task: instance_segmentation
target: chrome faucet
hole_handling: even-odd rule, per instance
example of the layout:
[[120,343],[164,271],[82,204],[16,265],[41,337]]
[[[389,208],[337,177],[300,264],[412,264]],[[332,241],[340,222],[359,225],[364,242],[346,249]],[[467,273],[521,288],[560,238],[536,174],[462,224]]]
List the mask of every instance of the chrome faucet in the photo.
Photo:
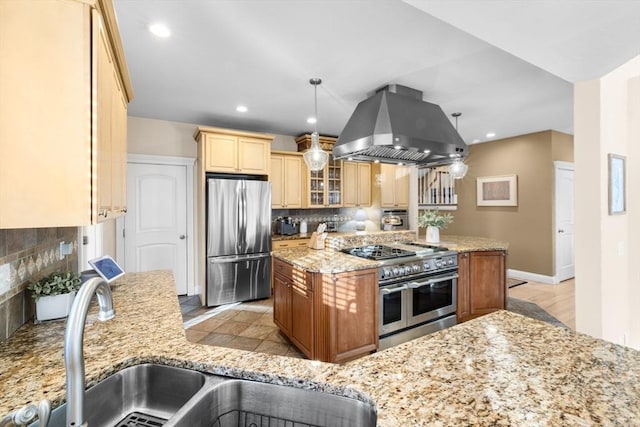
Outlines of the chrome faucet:
[[83,408],[85,387],[83,345],[83,338],[86,318],[92,296],[96,294],[99,305],[98,321],[106,321],[112,319],[115,315],[113,308],[112,294],[109,285],[101,278],[95,277],[86,281],[79,290],[73,302],[67,321],[64,342],[64,357],[66,372],[66,427],[83,427],[87,425],[84,419]]

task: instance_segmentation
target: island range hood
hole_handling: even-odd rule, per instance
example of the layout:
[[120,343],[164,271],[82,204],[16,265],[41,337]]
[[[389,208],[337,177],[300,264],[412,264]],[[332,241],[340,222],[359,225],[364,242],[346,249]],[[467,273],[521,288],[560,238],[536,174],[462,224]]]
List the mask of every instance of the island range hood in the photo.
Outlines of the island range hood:
[[431,166],[450,164],[457,158],[462,160],[467,154],[467,146],[443,111],[438,105],[423,101],[423,92],[404,86],[395,84],[385,86],[377,90],[370,97],[359,103],[339,137],[333,149],[333,156],[337,159],[348,159],[364,161],[378,161],[386,163],[398,163]]

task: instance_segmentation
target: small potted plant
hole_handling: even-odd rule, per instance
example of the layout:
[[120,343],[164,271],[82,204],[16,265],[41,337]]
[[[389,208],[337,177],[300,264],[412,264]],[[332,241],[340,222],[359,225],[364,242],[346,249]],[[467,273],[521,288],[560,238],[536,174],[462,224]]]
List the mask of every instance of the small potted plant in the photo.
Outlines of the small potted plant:
[[426,210],[422,215],[418,217],[418,226],[421,228],[426,228],[426,243],[440,243],[439,233],[440,229],[446,228],[453,220],[453,216],[450,213],[440,214],[436,211]]
[[65,273],[55,272],[37,281],[31,282],[27,287],[31,292],[36,304],[36,322],[67,317],[77,290],[80,288],[81,280],[76,273],[69,272]]

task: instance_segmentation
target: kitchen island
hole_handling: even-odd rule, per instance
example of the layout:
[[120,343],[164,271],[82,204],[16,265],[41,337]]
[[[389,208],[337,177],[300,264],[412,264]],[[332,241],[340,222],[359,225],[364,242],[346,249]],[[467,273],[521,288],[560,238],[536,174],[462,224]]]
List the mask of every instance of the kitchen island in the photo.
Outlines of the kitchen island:
[[[186,339],[171,272],[127,273],[113,288],[116,317],[105,323],[97,322],[97,306],[90,309],[84,339],[87,385],[92,385],[114,372],[128,366],[149,362],[189,368],[212,373],[324,391],[376,403],[380,426],[556,425],[640,425],[640,352],[505,311],[499,311],[377,353],[340,365],[189,343]],[[56,406],[64,400],[65,373],[62,355],[65,321],[25,325],[13,336],[0,344],[0,415],[47,397]]]

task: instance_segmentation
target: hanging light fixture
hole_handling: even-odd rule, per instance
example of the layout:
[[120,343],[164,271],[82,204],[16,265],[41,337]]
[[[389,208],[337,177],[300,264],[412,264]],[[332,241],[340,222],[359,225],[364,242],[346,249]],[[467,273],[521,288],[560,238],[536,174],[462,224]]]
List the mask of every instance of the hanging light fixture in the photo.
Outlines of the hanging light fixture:
[[311,136],[312,143],[310,149],[306,151],[303,155],[304,160],[308,168],[312,171],[318,171],[323,169],[328,161],[329,155],[327,152],[322,149],[319,143],[319,135],[317,129],[318,116],[317,109],[317,86],[321,84],[322,80],[319,78],[311,78],[309,82],[314,86],[314,98],[315,120],[314,131]]
[[[448,165],[448,171],[451,177],[455,179],[459,179],[463,178],[466,174],[468,170],[468,166],[461,160],[461,156],[458,154],[451,154],[450,156],[455,159],[452,164]],[[458,129],[458,118],[463,114],[459,112],[451,114],[455,118],[455,122],[456,132]]]

